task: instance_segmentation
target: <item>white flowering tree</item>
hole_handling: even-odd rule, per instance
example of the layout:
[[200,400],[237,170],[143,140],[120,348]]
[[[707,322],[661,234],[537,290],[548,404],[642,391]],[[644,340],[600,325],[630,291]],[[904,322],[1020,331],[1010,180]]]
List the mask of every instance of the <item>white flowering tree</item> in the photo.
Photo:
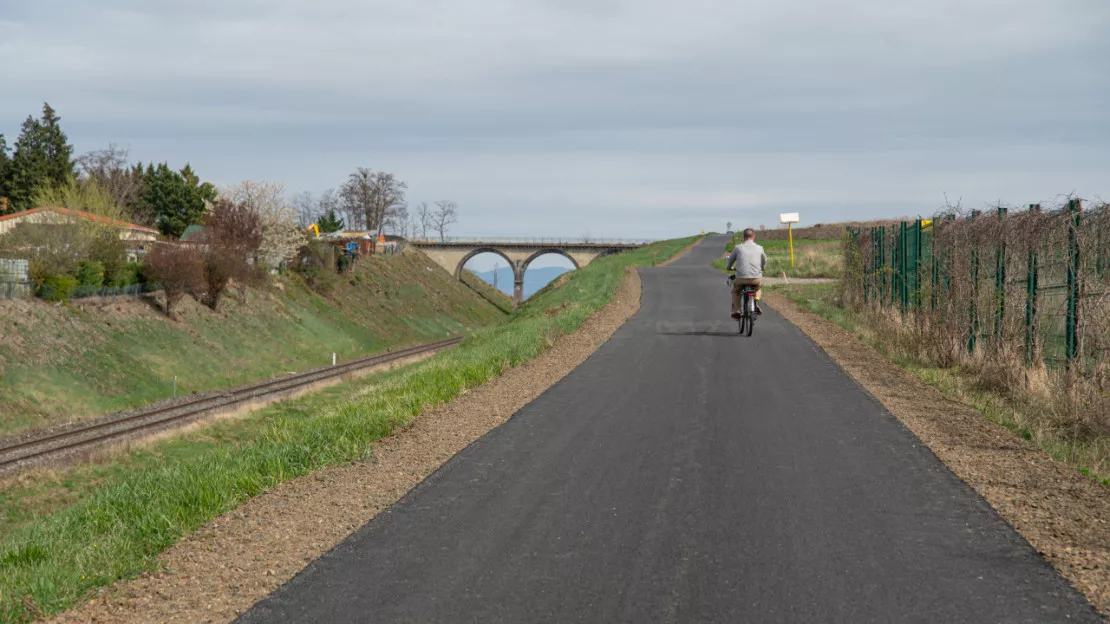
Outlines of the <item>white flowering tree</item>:
[[307,240],[307,233],[297,223],[298,213],[296,207],[285,199],[283,185],[276,182],[247,180],[220,190],[221,198],[244,206],[258,213],[262,224],[262,242],[258,252],[257,260],[269,266],[273,267],[288,259],[292,258]]

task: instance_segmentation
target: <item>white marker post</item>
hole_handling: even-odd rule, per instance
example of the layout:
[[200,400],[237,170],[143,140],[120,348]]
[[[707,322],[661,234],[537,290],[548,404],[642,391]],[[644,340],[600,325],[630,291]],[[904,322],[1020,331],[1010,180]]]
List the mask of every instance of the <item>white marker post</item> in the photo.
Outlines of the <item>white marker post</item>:
[[333,352],[332,357],[332,366],[335,366],[337,361],[337,358],[336,353]]
[[799,213],[780,213],[780,224],[787,224],[788,226],[789,249],[791,266],[795,267],[795,257],[792,236],[792,224],[799,222]]

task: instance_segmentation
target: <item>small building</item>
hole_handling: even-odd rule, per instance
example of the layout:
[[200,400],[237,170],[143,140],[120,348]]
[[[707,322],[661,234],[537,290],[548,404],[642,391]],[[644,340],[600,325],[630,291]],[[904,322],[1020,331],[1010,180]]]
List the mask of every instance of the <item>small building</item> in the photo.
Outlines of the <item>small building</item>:
[[128,262],[137,262],[157,239],[160,232],[151,228],[82,211],[52,206],[44,206],[16,213],[0,216],[0,237],[22,224],[27,224],[43,226],[72,224],[76,218],[113,227],[118,230],[120,239],[128,244],[126,253]]
[[61,207],[45,206],[20,212],[0,216],[0,235],[4,235],[20,224],[63,225],[71,222],[76,218],[115,227],[119,229],[121,241],[152,242],[157,240],[159,231],[142,226],[81,211]]

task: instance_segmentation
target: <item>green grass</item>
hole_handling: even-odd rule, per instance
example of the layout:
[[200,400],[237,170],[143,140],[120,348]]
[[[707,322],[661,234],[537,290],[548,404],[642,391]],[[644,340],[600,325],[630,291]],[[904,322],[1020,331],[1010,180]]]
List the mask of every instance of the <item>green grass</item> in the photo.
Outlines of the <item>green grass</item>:
[[[790,266],[789,242],[785,240],[756,240],[763,247],[769,259],[763,275],[776,278],[784,273],[789,277],[804,278],[835,278],[840,276],[843,265],[843,253],[840,241],[835,239],[798,239],[794,240],[795,254],[795,266]],[[714,267],[724,271],[727,264],[727,258],[721,257],[713,263]],[[730,242],[726,247],[726,251],[730,252],[735,242]]]
[[988,388],[975,372],[964,367],[939,368],[922,361],[916,354],[898,350],[882,339],[873,331],[864,315],[837,305],[838,283],[779,286],[773,288],[801,307],[837,324],[908,371],[950,397],[980,412],[988,420],[1003,426],[1018,436],[1034,442],[1056,460],[1074,467],[1084,474],[1106,485],[1110,485],[1110,436],[1102,435],[1076,437],[1072,431],[1045,423],[1041,415],[1042,408],[1029,401],[999,393]]
[[182,320],[173,323],[138,300],[98,308],[56,307],[38,302],[20,316],[0,317],[0,437],[23,430],[139,406],[172,396],[175,376],[179,395],[245,384],[274,375],[329,364],[334,351],[342,361],[375,352],[391,346],[427,341],[503,322],[505,314],[437,268],[421,256],[408,255],[366,258],[324,297],[313,292],[294,276],[282,277],[270,291],[248,291],[245,300],[227,296],[215,313],[192,302],[182,307]]
[[22,622],[71,607],[91,590],[156,567],[157,555],[192,530],[274,485],[327,466],[358,460],[368,455],[371,443],[411,421],[423,409],[447,401],[538,355],[556,338],[577,328],[587,317],[612,299],[628,266],[651,265],[672,256],[695,239],[681,239],[605,258],[569,275],[561,287],[548,286],[515,312],[508,324],[477,331],[455,349],[403,369],[345,384],[320,394],[271,406],[241,421],[213,426],[184,438],[164,441],[112,463],[82,468],[58,480],[71,480],[67,490],[70,502],[36,509],[32,500],[58,484],[24,485],[22,495],[9,493],[4,502],[21,501],[24,521],[13,520],[13,529],[0,540],[0,622]]

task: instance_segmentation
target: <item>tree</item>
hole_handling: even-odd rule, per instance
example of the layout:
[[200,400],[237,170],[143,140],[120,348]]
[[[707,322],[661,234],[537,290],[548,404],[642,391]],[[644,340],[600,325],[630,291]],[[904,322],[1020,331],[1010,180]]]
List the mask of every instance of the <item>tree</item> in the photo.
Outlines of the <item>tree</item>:
[[209,183],[200,183],[199,179],[188,164],[179,171],[172,171],[165,162],[157,166],[149,165],[143,175],[143,185],[140,195],[140,205],[151,211],[155,218],[158,229],[167,236],[179,237],[189,225],[200,224],[209,205],[216,200],[217,194],[215,187]]
[[140,166],[130,166],[128,160],[128,150],[111,142],[107,148],[88,152],[78,157],[76,161],[82,181],[92,181],[109,194],[115,204],[120,207],[128,221],[150,227],[155,225],[155,216],[151,210],[141,204],[140,197],[143,186],[143,172]]
[[214,311],[232,279],[245,284],[259,277],[258,272],[252,268],[252,260],[257,256],[264,239],[263,218],[258,210],[244,203],[238,203],[222,198],[215,202],[205,219],[205,224],[199,245],[204,277],[204,284],[202,302]]
[[173,243],[157,243],[144,258],[142,271],[148,281],[162,284],[164,299],[164,309],[169,318],[175,318],[176,303],[187,293],[199,293],[203,291],[205,284],[203,263],[198,248],[193,245]]
[[9,155],[9,150],[4,135],[0,133],[0,215],[2,215],[8,210],[10,178],[11,172],[11,159]]
[[457,222],[458,218],[457,211],[457,204],[449,199],[435,202],[436,209],[432,216],[432,221],[434,228],[438,233],[441,241],[446,241],[446,233],[449,226]]
[[342,231],[345,226],[343,220],[336,213],[333,208],[320,217],[316,222],[321,233],[332,233]]
[[726,231],[731,232],[732,230],[732,222],[730,221],[726,223]]
[[428,231],[432,226],[433,220],[433,214],[427,202],[422,201],[417,207],[415,212],[416,218],[414,225],[419,227],[420,239],[427,239]]
[[375,231],[380,235],[386,226],[398,223],[398,219],[406,209],[405,200],[406,184],[396,179],[393,174],[373,171],[359,166],[354,173],[350,174],[340,190],[342,208],[350,225]]
[[257,214],[261,224],[261,239],[255,260],[267,266],[276,266],[293,257],[305,242],[307,235],[297,222],[297,210],[289,203],[284,200],[284,189],[280,183],[265,181],[258,182],[247,180],[222,190],[221,197]]
[[302,229],[307,228],[318,220],[321,215],[318,211],[318,205],[311,192],[305,191],[293,196],[291,203],[297,215],[297,223]]
[[67,143],[67,138],[60,126],[60,119],[49,105],[44,103],[42,120],[37,120],[30,116],[22,123],[20,135],[15,144],[15,149],[10,165],[9,190],[11,209],[17,211],[29,209],[35,193],[41,188],[65,184],[74,175],[74,164],[72,160],[72,146]]

